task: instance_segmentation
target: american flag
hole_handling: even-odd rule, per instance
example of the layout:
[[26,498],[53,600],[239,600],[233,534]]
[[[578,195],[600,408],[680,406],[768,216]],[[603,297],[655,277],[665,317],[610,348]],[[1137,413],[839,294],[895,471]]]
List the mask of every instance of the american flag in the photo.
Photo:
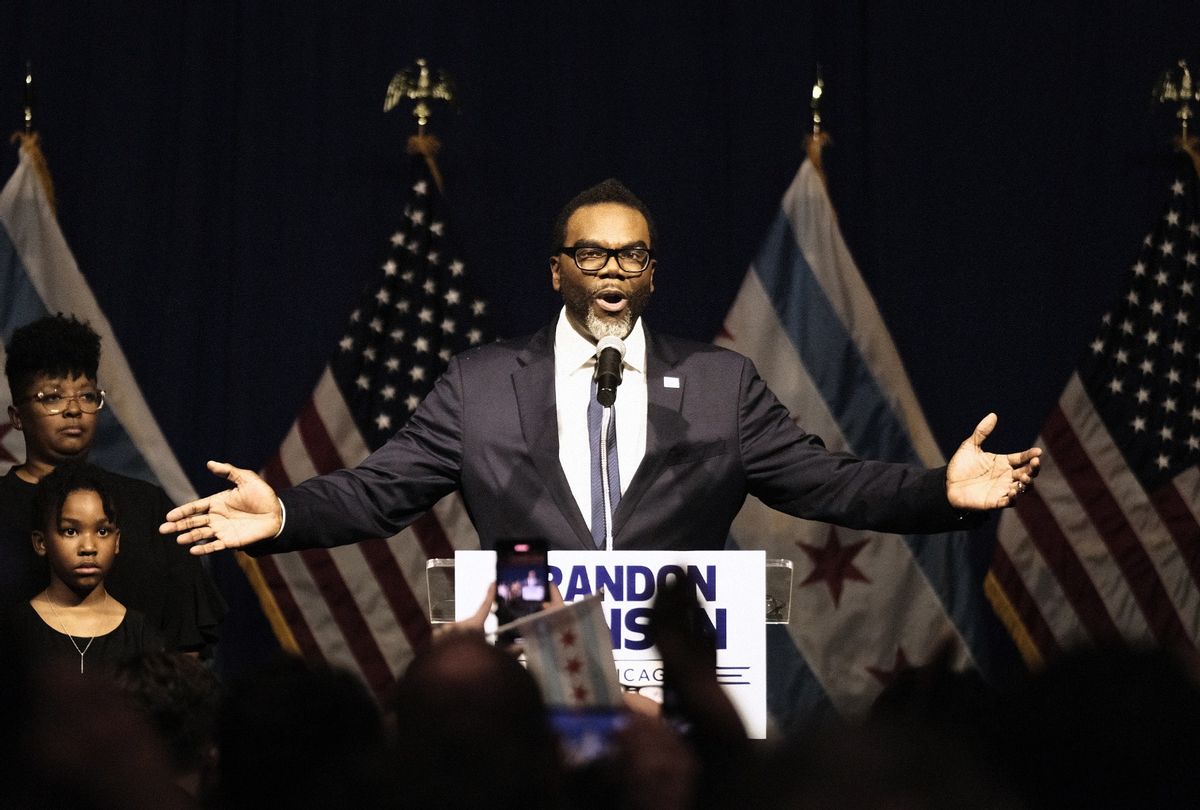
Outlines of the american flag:
[[[980,664],[980,618],[987,607],[969,569],[969,536],[964,532],[933,536],[899,536],[847,529],[790,517],[750,497],[732,526],[732,539],[739,548],[765,548],[768,558],[790,558],[794,566],[789,624],[767,626],[768,710],[777,728],[787,731],[817,723],[833,715],[862,715],[895,674],[944,653],[957,669]],[[750,356],[767,383],[803,428],[822,437],[831,451],[847,450],[863,457],[935,467],[945,464],[883,318],[843,239],[814,148],[789,187],[716,342]]]
[[1121,290],[1040,433],[1043,468],[1035,486],[1001,519],[998,544],[987,584],[989,596],[1028,663],[1035,665],[1077,645],[1115,640],[1194,650],[1200,640],[1200,367],[1200,277],[1200,195],[1192,161],[1182,154],[1164,209],[1123,280]]
[[[317,475],[357,464],[401,428],[457,352],[491,339],[485,302],[467,292],[465,266],[448,237],[443,202],[425,159],[417,155],[412,162],[414,180],[399,228],[391,235],[389,249],[376,277],[369,283],[311,397],[302,408],[277,453],[264,467],[263,477],[278,490]],[[357,672],[377,695],[384,695],[412,656],[430,637],[425,574],[427,559],[452,557],[456,548],[478,548],[478,539],[456,494],[449,496],[400,534],[331,550],[314,550],[252,559],[239,553],[239,561],[253,584],[275,633],[286,649]]]

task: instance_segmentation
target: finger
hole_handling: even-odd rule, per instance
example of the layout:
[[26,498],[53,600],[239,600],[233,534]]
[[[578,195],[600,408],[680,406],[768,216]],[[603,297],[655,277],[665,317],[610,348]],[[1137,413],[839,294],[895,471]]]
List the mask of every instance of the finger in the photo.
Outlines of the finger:
[[998,419],[997,415],[993,412],[985,416],[977,425],[970,439],[971,442],[977,447],[981,446],[984,441],[990,434],[996,426]]
[[162,524],[159,528],[168,527],[173,527],[173,531],[187,531],[209,527],[211,527],[211,522],[209,514],[203,513],[190,516],[177,521]]
[[207,464],[208,469],[215,474],[225,478],[236,486],[240,486],[248,481],[258,477],[253,471],[235,466],[226,462],[222,462],[210,460]]
[[565,603],[561,594],[555,583],[551,582],[549,593],[550,599],[544,604],[549,607],[556,607],[563,606]]
[[231,476],[231,472],[237,468],[226,462],[222,462],[214,460],[209,460],[206,465],[210,472],[221,477],[228,478],[232,480]]
[[[213,495],[186,503],[171,510],[166,514],[165,518],[167,522],[160,526],[160,533],[168,523],[176,523],[189,516],[207,513],[211,505]],[[179,529],[173,529],[170,531],[175,531]]]
[[1041,448],[1037,447],[1033,447],[1024,451],[1015,453],[1008,454],[1006,458],[1012,467],[1017,467],[1031,463],[1041,455]]
[[217,540],[213,540],[210,542],[199,542],[195,543],[189,548],[189,552],[195,556],[201,556],[224,550],[230,547],[225,541]]
[[474,615],[469,620],[471,624],[482,627],[484,622],[491,611],[496,597],[496,583],[492,582],[489,586],[486,595]]
[[188,529],[184,526],[180,526],[180,532],[176,538],[177,544],[184,545],[208,541],[215,538],[216,532],[211,526],[199,524]]

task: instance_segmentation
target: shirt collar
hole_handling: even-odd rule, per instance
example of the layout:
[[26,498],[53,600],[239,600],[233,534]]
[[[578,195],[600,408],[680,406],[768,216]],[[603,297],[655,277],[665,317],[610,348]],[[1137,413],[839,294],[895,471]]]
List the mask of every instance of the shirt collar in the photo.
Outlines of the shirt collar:
[[[596,353],[596,347],[594,343],[575,329],[567,318],[565,306],[559,313],[555,334],[555,344],[556,366],[569,373],[591,363]],[[646,368],[646,339],[641,317],[636,320],[631,332],[624,340],[626,348],[623,364],[644,375]]]

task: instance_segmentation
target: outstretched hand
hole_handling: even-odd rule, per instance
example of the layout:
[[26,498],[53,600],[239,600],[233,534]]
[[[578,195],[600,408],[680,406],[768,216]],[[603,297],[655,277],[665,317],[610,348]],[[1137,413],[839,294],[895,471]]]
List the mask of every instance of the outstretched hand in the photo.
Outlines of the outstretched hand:
[[998,419],[995,413],[990,413],[979,423],[970,437],[961,444],[950,460],[947,470],[947,496],[951,505],[957,509],[984,510],[1011,506],[1017,497],[1030,486],[1039,469],[1041,449],[1036,447],[1009,454],[997,454],[983,451],[982,444],[996,426]]
[[202,555],[225,549],[239,548],[275,536],[282,526],[282,511],[274,490],[257,473],[222,462],[208,461],[207,466],[212,473],[225,477],[234,484],[234,488],[181,505],[170,511],[158,531],[163,534],[180,533],[176,541],[182,545],[192,544],[191,554]]

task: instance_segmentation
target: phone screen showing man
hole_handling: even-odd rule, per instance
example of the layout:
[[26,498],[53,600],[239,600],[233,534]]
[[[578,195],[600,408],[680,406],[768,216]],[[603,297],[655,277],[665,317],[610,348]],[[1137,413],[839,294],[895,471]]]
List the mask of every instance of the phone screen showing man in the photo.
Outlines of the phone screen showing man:
[[[500,626],[538,611],[549,598],[549,580],[546,543],[534,541],[501,541],[496,544],[497,557],[496,572],[496,616]],[[505,641],[516,640],[511,637]]]

